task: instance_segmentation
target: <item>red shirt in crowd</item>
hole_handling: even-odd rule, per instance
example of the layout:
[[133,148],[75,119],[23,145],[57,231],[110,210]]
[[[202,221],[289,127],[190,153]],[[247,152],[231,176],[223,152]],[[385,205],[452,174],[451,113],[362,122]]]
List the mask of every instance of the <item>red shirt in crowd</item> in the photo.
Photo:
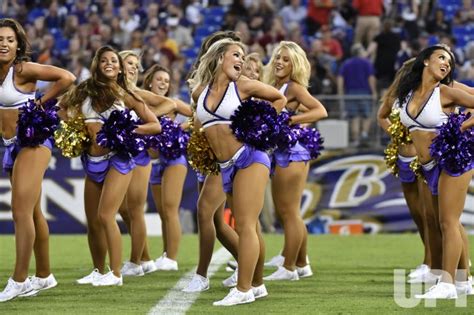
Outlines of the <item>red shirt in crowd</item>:
[[353,8],[357,11],[359,16],[382,16],[383,12],[383,0],[353,0]]

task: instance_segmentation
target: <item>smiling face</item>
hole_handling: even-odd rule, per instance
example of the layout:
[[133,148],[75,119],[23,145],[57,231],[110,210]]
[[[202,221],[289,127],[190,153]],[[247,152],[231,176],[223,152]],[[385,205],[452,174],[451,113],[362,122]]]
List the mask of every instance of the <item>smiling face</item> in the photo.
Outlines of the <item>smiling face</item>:
[[0,63],[9,63],[15,59],[18,46],[18,43],[16,35],[13,29],[9,27],[0,27]]
[[452,61],[451,56],[448,52],[442,49],[438,49],[433,52],[429,58],[424,61],[426,68],[433,76],[437,81],[443,80],[451,71],[451,65]]
[[100,56],[99,63],[99,70],[102,74],[102,75],[108,79],[112,80],[116,80],[120,71],[121,71],[120,63],[119,58],[117,54],[111,51],[106,51]]
[[227,76],[230,80],[234,81],[238,80],[242,72],[244,60],[244,52],[242,48],[238,45],[231,44],[227,49],[222,58],[222,62],[221,67],[222,70]]
[[156,72],[155,72],[152,79],[150,88],[152,92],[161,96],[165,96],[168,92],[170,85],[170,74],[165,71],[160,70]]
[[287,49],[283,48],[275,55],[274,64],[275,77],[279,80],[288,80],[292,72],[293,68],[293,67],[289,53]]
[[128,55],[124,60],[124,68],[127,78],[130,82],[137,82],[138,76],[139,65],[139,61],[137,57],[133,55]]

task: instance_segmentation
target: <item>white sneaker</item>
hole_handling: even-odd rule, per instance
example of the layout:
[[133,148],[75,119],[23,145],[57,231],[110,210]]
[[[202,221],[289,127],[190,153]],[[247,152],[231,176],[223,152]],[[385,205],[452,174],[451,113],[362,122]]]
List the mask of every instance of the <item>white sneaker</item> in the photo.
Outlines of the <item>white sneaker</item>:
[[155,261],[151,260],[149,261],[142,261],[141,264],[143,270],[145,274],[151,273],[157,271],[157,269]]
[[253,287],[252,285],[252,289],[254,296],[254,298],[257,299],[262,298],[268,296],[268,292],[264,284],[261,285],[257,287]]
[[26,293],[20,295],[20,297],[26,297],[36,295],[39,291],[44,290],[46,290],[54,287],[58,284],[53,274],[50,274],[47,278],[42,278],[34,276],[30,277],[31,286],[34,289]]
[[129,261],[126,261],[121,269],[121,274],[124,276],[144,276],[145,273],[144,272],[142,265],[139,265]]
[[115,276],[112,271],[109,271],[109,272],[95,279],[92,283],[93,286],[122,286],[123,284],[123,279],[122,275],[119,277]]
[[285,258],[285,257],[279,254],[270,259],[270,260],[263,265],[266,267],[279,267],[283,265]]
[[456,290],[458,295],[474,295],[474,291],[473,287],[472,276],[470,276],[467,281],[455,281]]
[[270,275],[263,278],[265,280],[271,280],[269,281],[278,280],[288,280],[292,281],[299,280],[299,277],[296,269],[293,271],[287,270],[284,266],[280,266],[275,272]]
[[303,278],[310,277],[313,275],[313,272],[310,265],[308,263],[306,266],[302,267],[296,267],[297,275],[298,273],[299,278]]
[[246,292],[242,292],[240,291],[236,288],[232,288],[227,296],[223,299],[219,301],[214,302],[213,305],[216,306],[230,306],[234,305],[250,303],[255,301],[255,296],[254,298],[253,290],[250,290]]
[[28,278],[23,282],[17,282],[15,281],[10,277],[5,288],[1,293],[0,291],[0,302],[4,302],[9,300],[14,299],[14,298],[27,293],[33,290],[30,279]]
[[102,276],[102,275],[96,267],[89,275],[87,275],[77,280],[76,281],[77,284],[92,284],[95,279]]
[[165,252],[163,252],[163,254],[155,260],[155,264],[157,265],[160,264],[164,257],[167,257],[167,253]]
[[416,269],[409,273],[408,276],[410,278],[417,278],[427,273],[431,270],[429,266],[425,264],[422,264],[418,266],[417,265]]
[[425,294],[417,294],[416,293],[415,298],[424,299],[455,299],[457,298],[457,294],[455,285],[451,283],[441,282],[437,283],[434,287],[433,285]]
[[166,256],[166,253],[164,253],[162,257],[158,259],[155,263],[157,268],[157,270],[172,271],[177,271],[178,269],[178,265],[177,261],[171,259]]
[[190,282],[188,283],[187,287],[182,290],[183,292],[190,293],[197,292],[201,292],[205,291],[209,289],[209,279],[202,276],[198,274],[195,274],[192,278]]
[[407,280],[407,282],[412,284],[419,283],[436,284],[437,282],[440,278],[441,277],[430,272],[428,272],[416,278],[412,278]]
[[236,286],[237,285],[238,269],[236,269],[231,276],[222,281],[223,286],[226,287],[231,288]]

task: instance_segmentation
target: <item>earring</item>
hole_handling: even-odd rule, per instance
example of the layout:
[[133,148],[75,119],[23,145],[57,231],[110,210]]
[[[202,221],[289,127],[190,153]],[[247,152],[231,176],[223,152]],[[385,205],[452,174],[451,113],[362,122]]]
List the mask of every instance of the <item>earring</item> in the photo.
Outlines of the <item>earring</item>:
[[150,84],[149,87],[150,89],[152,86],[152,84]]
[[425,66],[428,66],[428,63],[424,63]]

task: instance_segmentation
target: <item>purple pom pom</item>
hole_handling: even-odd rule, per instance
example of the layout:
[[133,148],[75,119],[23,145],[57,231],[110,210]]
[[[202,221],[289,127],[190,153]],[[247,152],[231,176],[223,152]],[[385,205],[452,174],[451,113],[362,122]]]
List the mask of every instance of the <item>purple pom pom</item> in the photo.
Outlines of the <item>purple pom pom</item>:
[[130,110],[127,109],[123,111],[114,110],[109,117],[104,123],[101,129],[97,134],[97,144],[103,147],[105,147],[120,154],[129,154],[132,156],[136,156],[142,151],[146,150],[146,144],[145,137],[134,132],[137,125],[137,121],[131,114]]
[[25,105],[20,108],[20,112],[17,124],[18,124],[18,131],[17,136],[20,146],[25,147],[34,147],[44,143],[45,140],[53,136],[59,124],[59,119],[57,115],[57,111],[56,100],[52,100],[48,102],[48,107],[43,107],[46,109],[38,108],[33,100],[29,100]]
[[297,131],[299,134],[298,141],[308,150],[312,159],[316,159],[324,148],[323,145],[324,140],[321,135],[319,131],[315,128],[301,128]]
[[280,133],[280,126],[278,122],[278,116],[276,111],[268,102],[260,100],[248,99],[250,100],[243,101],[239,107],[230,118],[232,122],[230,127],[237,139],[254,147],[260,150],[267,150],[273,148],[278,141]]
[[294,146],[297,142],[300,135],[300,130],[301,128],[299,124],[293,125],[289,124],[291,115],[288,111],[283,111],[278,115],[277,122],[279,126],[280,131],[277,142],[277,148],[280,150],[285,150]]
[[463,132],[461,132],[460,128],[463,122],[470,117],[470,113],[466,114],[453,114],[455,113],[449,115],[447,122],[438,128],[438,135],[434,138],[432,143],[430,146],[430,153],[432,157],[436,159],[440,166],[454,176],[458,176],[470,169],[474,159],[474,126]]
[[161,155],[167,159],[177,159],[182,155],[186,154],[186,150],[189,140],[190,136],[188,133],[181,129],[180,125],[169,118],[165,116],[159,118],[162,130],[159,134],[149,137],[148,141],[148,145],[152,148],[159,151]]

